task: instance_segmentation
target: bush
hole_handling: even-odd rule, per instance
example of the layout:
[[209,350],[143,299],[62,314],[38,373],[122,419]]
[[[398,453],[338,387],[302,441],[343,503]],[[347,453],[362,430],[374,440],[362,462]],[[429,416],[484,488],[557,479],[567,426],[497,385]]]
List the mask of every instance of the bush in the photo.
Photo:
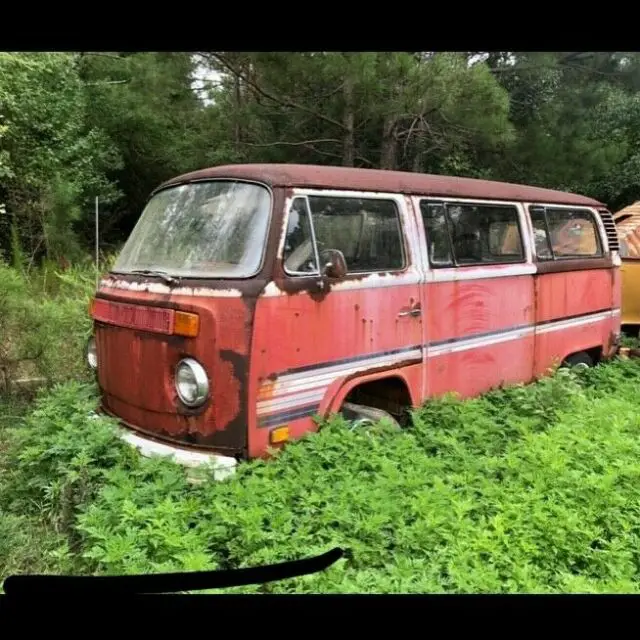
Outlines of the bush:
[[86,418],[96,396],[91,385],[62,385],[40,399],[36,409],[12,436],[9,458],[13,461],[0,498],[0,508],[13,519],[4,524],[11,537],[21,526],[15,517],[41,517],[51,532],[48,556],[79,573],[138,573],[252,566],[317,554],[337,545],[347,549],[347,557],[321,574],[231,591],[251,592],[416,593],[639,592],[640,424],[637,393],[640,365],[633,361],[619,361],[579,374],[564,371],[537,384],[494,392],[473,400],[439,399],[414,412],[413,426],[403,433],[383,428],[374,432],[350,431],[338,417],[323,424],[320,431],[286,447],[271,460],[243,464],[234,479],[190,485],[183,469],[163,460],[143,460],[117,440],[110,420]]

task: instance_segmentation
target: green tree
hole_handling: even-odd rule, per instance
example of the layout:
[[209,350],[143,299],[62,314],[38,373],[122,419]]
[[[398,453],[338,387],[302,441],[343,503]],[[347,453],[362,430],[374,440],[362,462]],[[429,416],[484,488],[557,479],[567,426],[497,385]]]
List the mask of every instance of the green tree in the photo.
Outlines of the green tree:
[[373,53],[278,53],[242,54],[224,52],[203,54],[213,68],[227,76],[214,96],[218,117],[227,122],[227,137],[234,140],[236,158],[269,161],[298,161],[386,168],[456,170],[473,174],[474,168],[465,160],[471,149],[487,147],[493,149],[509,143],[514,133],[508,118],[509,108],[508,94],[491,74],[486,64],[469,65],[465,56],[457,54]]
[[87,98],[83,84],[77,72],[74,55],[61,53],[0,53],[0,114],[3,125],[0,154],[1,201],[7,204],[0,229],[0,243],[6,251],[10,236],[9,230],[13,225],[30,260],[40,255],[73,257],[78,251],[72,227],[89,209],[90,198],[98,194],[112,199],[118,194],[105,175],[105,170],[118,164],[117,152],[100,130],[89,126],[87,120]]
[[[203,103],[192,89],[193,75],[195,63],[191,55],[182,53],[145,53],[125,54],[101,53],[84,53],[79,60],[79,71],[86,84],[89,107],[88,116],[93,126],[105,132],[122,159],[120,167],[112,167],[108,174],[118,185],[125,197],[105,209],[103,228],[106,239],[120,239],[128,233],[139,216],[151,190],[171,176],[205,166],[211,149],[221,142],[210,129],[210,118]],[[84,231],[90,236],[90,228]]]

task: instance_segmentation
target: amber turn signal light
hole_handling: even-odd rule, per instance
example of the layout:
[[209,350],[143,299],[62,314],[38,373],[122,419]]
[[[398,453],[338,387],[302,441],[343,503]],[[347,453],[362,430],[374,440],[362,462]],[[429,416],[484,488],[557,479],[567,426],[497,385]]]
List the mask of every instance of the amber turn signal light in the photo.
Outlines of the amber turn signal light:
[[197,337],[199,330],[199,318],[197,314],[187,313],[188,312],[175,311],[174,321],[173,334],[188,337]]
[[283,426],[270,431],[270,440],[271,444],[279,444],[285,442],[289,439],[289,426]]

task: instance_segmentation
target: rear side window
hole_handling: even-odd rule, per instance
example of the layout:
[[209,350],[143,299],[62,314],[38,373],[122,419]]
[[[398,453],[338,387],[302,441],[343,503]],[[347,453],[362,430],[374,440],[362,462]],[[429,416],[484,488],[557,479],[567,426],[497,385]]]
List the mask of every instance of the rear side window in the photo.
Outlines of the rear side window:
[[510,205],[504,205],[461,203],[436,203],[422,200],[420,204],[427,242],[430,264],[434,267],[510,263],[524,261],[524,250],[517,208]]
[[586,209],[575,209],[532,206],[529,210],[534,231],[537,258],[541,261],[563,259],[601,257],[603,253],[602,246],[595,218],[592,212]]
[[[291,210],[285,243],[284,261],[287,272],[292,274],[317,273],[317,265],[314,261],[323,251],[331,249],[341,251],[344,255],[349,273],[402,270],[406,265],[401,223],[398,208],[393,200],[319,196],[298,197],[293,203],[299,208]],[[312,224],[304,227],[305,214],[301,218],[300,206]],[[304,267],[299,264],[302,256],[310,262],[304,262]],[[299,255],[292,257],[297,249]]]

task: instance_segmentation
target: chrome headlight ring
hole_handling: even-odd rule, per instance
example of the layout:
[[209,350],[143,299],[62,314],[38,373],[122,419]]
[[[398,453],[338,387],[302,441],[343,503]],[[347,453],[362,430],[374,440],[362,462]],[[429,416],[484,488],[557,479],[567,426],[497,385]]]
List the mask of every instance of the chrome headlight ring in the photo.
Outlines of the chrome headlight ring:
[[209,396],[209,380],[205,369],[194,358],[185,358],[178,363],[175,370],[175,385],[178,396],[181,402],[188,407],[193,408],[199,407],[206,401]]

